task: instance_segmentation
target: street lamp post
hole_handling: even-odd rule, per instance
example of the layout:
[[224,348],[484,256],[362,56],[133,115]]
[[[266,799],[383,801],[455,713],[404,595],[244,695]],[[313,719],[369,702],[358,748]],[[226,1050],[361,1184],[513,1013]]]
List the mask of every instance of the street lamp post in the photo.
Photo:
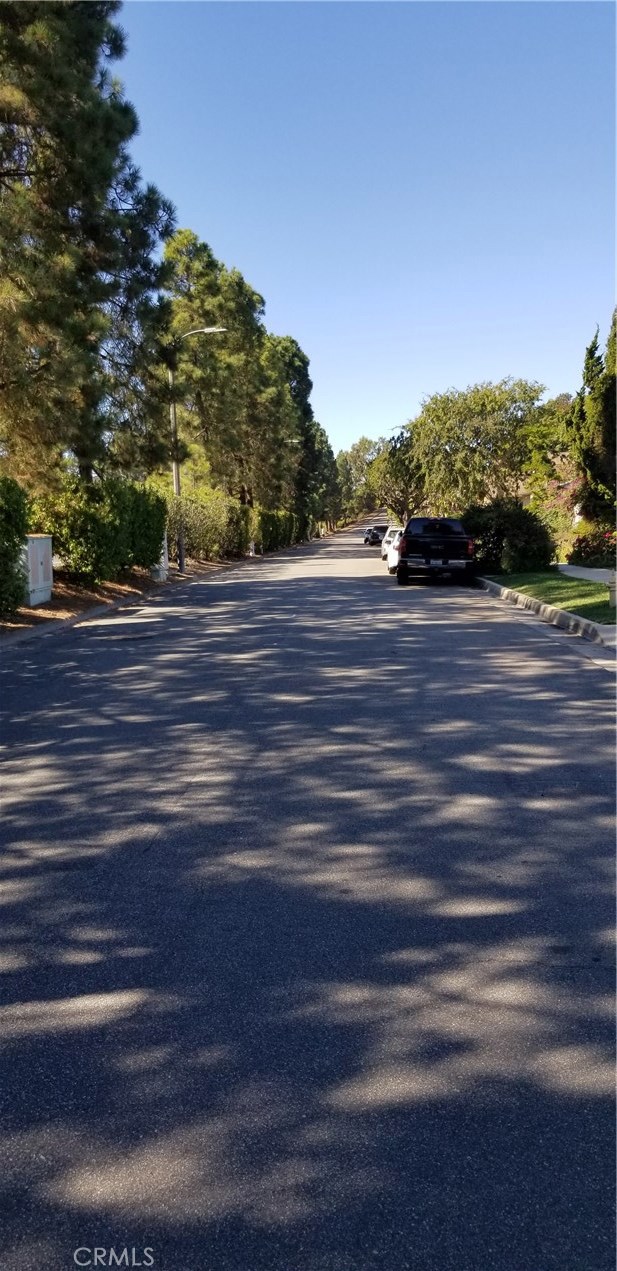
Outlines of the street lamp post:
[[[180,497],[180,467],[178,459],[178,441],[174,379],[174,369],[171,363],[168,369],[170,396],[170,417],[172,452],[172,470],[174,494]],[[178,561],[178,571],[183,574],[185,566],[184,537],[181,510],[177,541]],[[174,351],[181,341],[191,336],[199,334],[221,333],[225,332],[227,328],[217,327],[200,328],[189,331],[175,339],[172,347]]]

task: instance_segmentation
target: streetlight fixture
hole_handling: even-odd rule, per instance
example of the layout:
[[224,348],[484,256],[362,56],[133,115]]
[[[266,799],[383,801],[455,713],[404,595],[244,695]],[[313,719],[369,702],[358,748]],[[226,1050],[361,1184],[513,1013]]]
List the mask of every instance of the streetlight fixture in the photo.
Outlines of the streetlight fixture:
[[[168,372],[170,395],[170,416],[172,447],[172,470],[174,494],[180,496],[180,468],[178,460],[178,442],[176,410],[174,387],[174,369],[171,363],[168,368]],[[228,329],[220,327],[209,327],[193,329],[176,338],[173,342],[172,347],[174,351],[181,341],[191,336],[199,334],[223,333]],[[183,574],[185,565],[184,544],[184,537],[181,515],[177,543],[178,553],[178,571]]]

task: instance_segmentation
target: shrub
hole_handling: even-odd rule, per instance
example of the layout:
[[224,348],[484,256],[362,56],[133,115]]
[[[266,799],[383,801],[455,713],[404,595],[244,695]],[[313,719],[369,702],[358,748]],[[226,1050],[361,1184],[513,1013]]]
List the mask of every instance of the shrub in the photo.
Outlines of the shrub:
[[86,485],[74,477],[65,477],[59,490],[36,499],[32,508],[32,529],[52,535],[54,551],[61,557],[68,573],[79,582],[88,583],[114,577],[119,565],[114,553],[114,539],[113,528],[103,506],[100,487]]
[[25,578],[22,563],[22,550],[28,530],[28,501],[26,493],[15,480],[7,476],[0,476],[0,616],[8,616],[15,612],[24,601],[24,592]]
[[250,519],[251,509],[219,491],[213,491],[211,495],[204,498],[190,498],[172,495],[167,496],[167,525],[170,554],[176,557],[178,535],[182,526],[186,555],[195,559],[210,560],[223,556],[232,557],[244,556],[248,550],[250,538]]
[[297,540],[299,525],[297,517],[292,512],[278,511],[268,511],[261,509],[257,510],[254,540],[263,552],[270,552],[290,545]]
[[148,569],[157,563],[161,556],[165,531],[167,510],[164,498],[145,488],[130,485],[125,487],[129,492],[129,521],[130,527],[128,564]]
[[84,483],[74,476],[66,476],[60,490],[37,500],[33,506],[33,523],[39,531],[52,534],[55,551],[61,558],[68,573],[80,583],[91,584],[116,578],[122,569],[135,565],[149,567],[158,561],[161,553],[165,522],[165,504],[163,499],[147,490],[116,478],[94,483]]
[[537,514],[514,500],[497,500],[490,504],[472,506],[463,513],[461,520],[470,534],[474,537],[476,545],[476,557],[479,567],[487,572],[500,573],[513,573],[549,567],[554,557],[555,544],[550,531]]
[[225,538],[226,519],[224,510],[218,500],[203,500],[171,495],[167,498],[167,523],[170,554],[175,556],[178,536],[182,527],[186,555],[195,559],[209,560],[220,556]]
[[244,556],[248,551],[250,542],[254,541],[258,552],[270,552],[289,545],[297,540],[298,520],[291,512],[269,511],[240,504],[236,499],[214,490],[210,496],[198,499],[172,495],[167,495],[167,525],[170,554],[176,557],[178,534],[182,525],[186,555],[195,559],[210,560],[219,558]]
[[[556,551],[556,558],[560,561],[567,559],[567,554],[571,549],[577,533],[573,520],[573,511],[570,498],[564,497],[560,502],[556,496],[543,499],[533,499],[530,508],[540,519],[547,528],[555,543]],[[558,489],[558,495],[563,492]]]
[[239,504],[236,500],[229,499],[227,503],[226,516],[225,552],[226,556],[239,557],[244,556],[248,552],[251,539],[250,532],[250,514],[251,510],[248,506]]
[[616,531],[598,527],[590,531],[578,535],[567,558],[568,563],[578,565],[588,565],[594,567],[615,568],[615,558],[617,547],[617,536]]

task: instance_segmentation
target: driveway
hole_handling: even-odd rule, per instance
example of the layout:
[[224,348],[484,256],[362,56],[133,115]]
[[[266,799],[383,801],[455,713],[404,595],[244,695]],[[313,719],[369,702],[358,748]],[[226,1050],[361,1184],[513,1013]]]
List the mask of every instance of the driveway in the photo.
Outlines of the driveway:
[[161,593],[157,600],[6,651],[4,660],[5,822],[2,967],[3,1213],[0,1260],[3,1271],[63,1271],[109,1249],[171,1271],[613,1271],[613,900],[613,698],[609,670],[581,640],[557,632],[481,593],[446,585],[399,587],[356,532]]
[[611,576],[615,571],[614,570],[584,566],[562,565],[558,565],[559,571],[574,578],[583,578],[597,582],[608,583]]

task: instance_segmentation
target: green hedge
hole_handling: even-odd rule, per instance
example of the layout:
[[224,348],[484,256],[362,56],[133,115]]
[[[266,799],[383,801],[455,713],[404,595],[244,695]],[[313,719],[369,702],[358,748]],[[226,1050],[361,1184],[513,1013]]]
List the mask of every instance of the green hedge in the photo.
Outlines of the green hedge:
[[461,521],[476,543],[476,558],[481,571],[497,573],[513,573],[549,567],[554,558],[555,544],[550,532],[538,515],[514,500],[499,500],[487,505],[476,505],[469,508],[461,515]]
[[16,481],[7,476],[0,476],[0,616],[7,617],[14,613],[24,602],[25,577],[21,561],[24,542],[28,531],[28,499],[26,493]]
[[82,583],[90,584],[113,579],[124,569],[137,565],[148,568],[160,560],[165,527],[166,511],[165,502],[160,496],[145,488],[114,478],[94,483],[85,483],[73,476],[65,478],[60,490],[36,500],[32,510],[32,529],[52,535],[54,552],[59,555],[69,575]]
[[170,555],[176,559],[178,534],[182,525],[186,556],[194,559],[211,560],[223,557],[242,557],[248,553],[250,542],[254,542],[258,552],[272,552],[298,541],[300,523],[293,513],[281,511],[269,511],[243,505],[221,492],[213,491],[211,495],[197,499],[171,495],[167,496],[167,526]]
[[255,513],[253,538],[259,550],[265,552],[271,552],[290,545],[298,540],[299,534],[299,520],[292,512],[278,511],[267,511],[256,508]]
[[201,499],[167,495],[167,530],[170,556],[177,559],[177,539],[182,526],[186,556],[199,560],[211,560],[226,556],[243,556],[248,552],[250,539],[250,514],[252,510],[220,492],[213,491],[211,496]]
[[166,525],[166,504],[162,497],[145,488],[124,484],[124,489],[128,495],[129,543],[129,557],[126,564],[149,569],[160,561]]

